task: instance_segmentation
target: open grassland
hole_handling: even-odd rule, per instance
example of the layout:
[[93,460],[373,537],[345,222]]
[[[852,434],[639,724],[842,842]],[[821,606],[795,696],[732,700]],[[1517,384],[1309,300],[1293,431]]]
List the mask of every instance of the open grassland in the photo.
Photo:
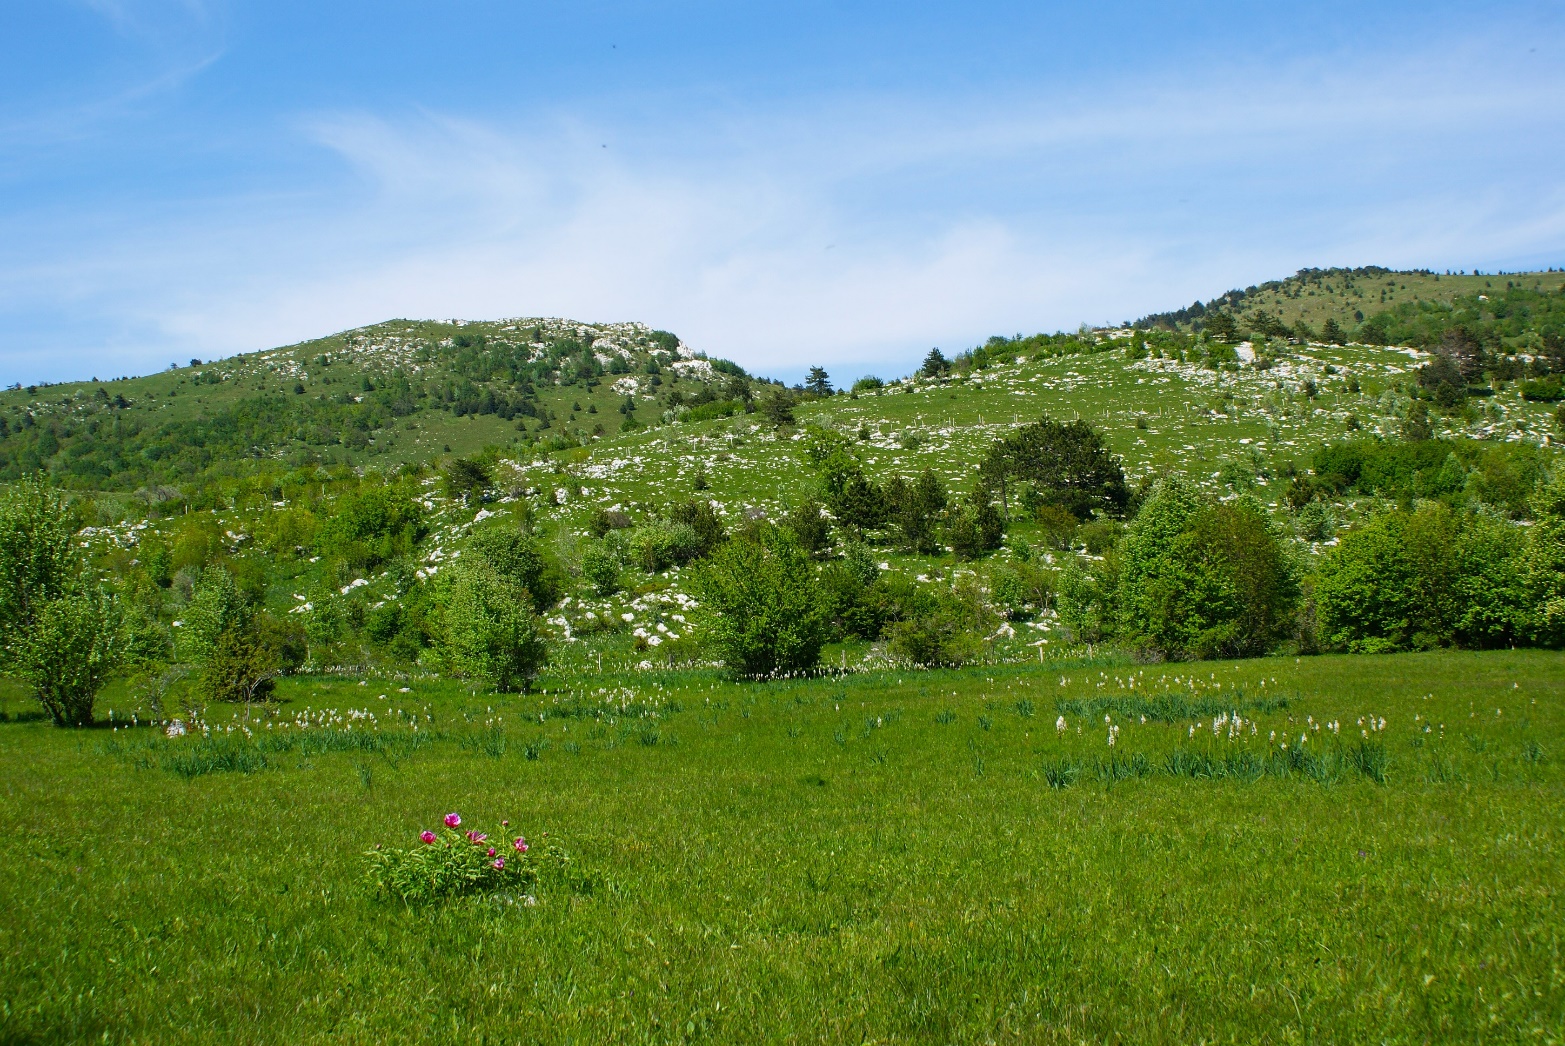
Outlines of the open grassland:
[[[446,681],[290,678],[244,736],[242,708],[213,713],[211,735],[167,739],[144,727],[65,732],[19,716],[21,694],[11,694],[0,732],[0,984],[0,1042],[916,1042],[1558,1042],[1565,1038],[1562,866],[1565,657],[1549,652],[1490,652],[1160,665],[1084,661],[733,684],[703,672],[607,674],[556,668],[530,696],[473,695]],[[470,898],[412,910],[367,894],[362,853],[376,844],[407,846],[449,810],[481,829],[504,818],[536,840],[546,833],[573,857],[569,872],[539,883],[534,895]],[[118,723],[147,714],[112,692],[99,703]]]

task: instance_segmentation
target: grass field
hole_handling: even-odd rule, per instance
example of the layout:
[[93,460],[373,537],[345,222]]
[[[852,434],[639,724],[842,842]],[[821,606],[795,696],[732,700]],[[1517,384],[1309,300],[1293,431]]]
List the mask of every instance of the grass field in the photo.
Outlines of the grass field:
[[[217,739],[163,737],[144,727],[65,732],[26,718],[22,694],[8,694],[0,730],[0,970],[0,1042],[1253,1042],[1558,1042],[1565,1038],[1562,867],[1565,655],[1500,651],[1156,666],[1080,661],[922,673],[881,672],[741,686],[701,672],[600,676],[557,668],[528,697],[473,696],[448,681],[290,678],[248,742],[225,709],[208,723]],[[368,895],[361,853],[376,844],[404,846],[450,810],[481,827],[503,819],[570,852],[571,872],[539,884],[534,906],[517,897],[471,898],[413,910]],[[110,693],[116,724],[147,714]]]

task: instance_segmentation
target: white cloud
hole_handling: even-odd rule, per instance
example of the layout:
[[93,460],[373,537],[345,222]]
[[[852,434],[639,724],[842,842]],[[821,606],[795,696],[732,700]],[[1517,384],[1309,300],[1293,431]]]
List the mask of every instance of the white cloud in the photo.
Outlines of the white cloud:
[[1316,264],[1473,265],[1557,250],[1565,233],[1565,198],[1551,175],[1559,156],[1558,78],[1457,80],[1471,55],[1374,68],[1235,68],[1203,82],[1128,78],[1091,96],[822,99],[782,111],[636,123],[583,113],[548,114],[514,125],[427,112],[399,118],[350,111],[303,122],[299,135],[340,159],[342,176],[237,199],[221,198],[104,232],[62,219],[66,242],[0,271],[0,314],[25,296],[99,314],[120,331],[121,352],[147,366],[280,344],[390,317],[561,315],[587,319],[643,319],[763,372],[793,374],[818,361],[843,378],[868,368],[903,369],[932,344],[956,349],[989,335],[1119,320]]

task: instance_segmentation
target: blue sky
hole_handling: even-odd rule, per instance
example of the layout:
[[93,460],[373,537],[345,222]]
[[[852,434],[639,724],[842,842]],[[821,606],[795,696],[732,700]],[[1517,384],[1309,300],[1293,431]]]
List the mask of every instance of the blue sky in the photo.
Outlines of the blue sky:
[[1559,3],[1200,4],[1198,10],[1136,3],[331,3],[103,0],[13,3],[0,33],[0,380],[25,382],[134,373],[286,343],[393,317],[640,319],[766,374],[792,378],[818,362],[840,378],[906,372],[931,345],[958,350],[985,337],[1128,319],[1311,266],[1378,264],[1402,267],[1513,269],[1565,265],[1565,16]]

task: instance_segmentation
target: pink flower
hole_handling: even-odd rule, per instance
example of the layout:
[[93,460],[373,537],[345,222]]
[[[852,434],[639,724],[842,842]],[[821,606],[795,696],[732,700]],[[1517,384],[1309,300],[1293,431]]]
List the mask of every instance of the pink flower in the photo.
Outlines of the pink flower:
[[502,823],[502,827],[508,827],[509,825],[509,821],[507,820],[503,820]]
[[444,819],[445,826],[453,828],[458,827],[461,823],[461,819],[458,813],[453,812],[446,815]]
[[487,836],[474,830],[469,830],[466,834],[469,841],[475,844],[479,844],[487,840]]
[[518,837],[513,844],[516,851],[522,853],[527,852],[529,848],[528,845],[523,837]]
[[426,844],[433,844],[436,840],[435,833],[429,830],[425,830],[420,833],[419,839]]
[[495,848],[492,847],[487,850],[487,856],[491,857],[495,856],[496,852]]
[[505,863],[504,858],[496,858],[493,862],[493,867],[497,870],[503,869]]

